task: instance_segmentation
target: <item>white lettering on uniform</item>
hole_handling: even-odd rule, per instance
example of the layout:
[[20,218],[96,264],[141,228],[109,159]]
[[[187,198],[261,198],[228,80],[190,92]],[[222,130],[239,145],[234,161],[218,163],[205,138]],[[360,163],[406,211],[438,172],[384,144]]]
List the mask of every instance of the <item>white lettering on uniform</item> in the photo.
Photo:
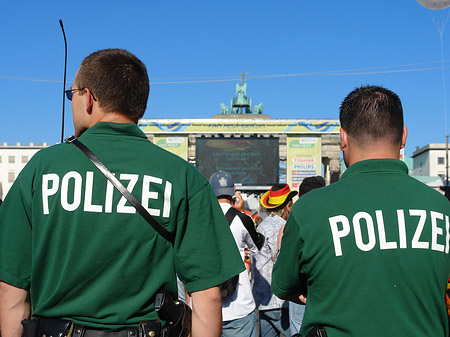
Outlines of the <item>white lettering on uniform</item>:
[[[131,194],[139,178],[139,176],[135,174],[120,174],[120,180],[129,180],[129,182],[126,188]],[[132,214],[136,212],[136,209],[132,206],[130,206],[126,205],[127,199],[123,196],[122,196],[117,206],[117,213],[127,213]]]
[[[373,249],[376,243],[376,239],[375,235],[374,226],[372,218],[369,213],[363,212],[359,212],[354,215],[353,220],[353,225],[355,236],[356,245],[360,250],[365,251],[369,251]],[[361,231],[361,219],[364,219],[366,224],[368,235],[368,239],[369,239],[367,244],[363,242]]]
[[159,216],[160,214],[160,210],[148,207],[149,203],[149,199],[158,199],[158,194],[159,193],[150,191],[150,185],[151,183],[162,184],[162,179],[150,176],[144,175],[143,179],[142,198],[142,202],[143,206],[147,209],[150,214],[154,216]]
[[421,235],[425,224],[426,218],[426,211],[424,210],[410,210],[409,212],[411,216],[420,216],[419,222],[416,229],[414,236],[412,240],[412,248],[427,249],[429,248],[429,243],[427,242],[419,241]]
[[[385,225],[382,210],[375,210],[375,218],[378,230],[379,250],[392,249],[404,249],[408,246],[407,241],[406,228],[414,234],[411,240],[411,248],[416,249],[430,249],[434,251],[444,252],[448,255],[450,248],[450,221],[449,216],[435,211],[430,211],[411,209],[409,213],[408,221],[405,221],[405,210],[397,210],[398,237],[398,241],[387,241],[386,236]],[[375,247],[377,239],[376,240],[374,220],[369,213],[360,211],[354,215],[352,220],[354,240],[355,245],[362,251],[370,251]],[[330,227],[334,245],[336,256],[343,256],[341,239],[348,236],[351,230],[348,217],[342,215],[338,215],[329,218]],[[368,240],[367,244],[363,240],[362,229],[362,221],[367,228]],[[422,234],[426,229],[430,242],[420,241]],[[444,220],[445,222],[445,245],[438,242],[440,236],[444,236]],[[391,228],[395,224],[389,224]],[[340,230],[338,224],[342,225]],[[427,223],[427,216],[429,220]]]
[[113,195],[114,187],[112,183],[108,180],[107,182],[105,200],[105,213],[112,213],[113,199]]
[[[54,173],[50,173],[52,174],[44,174],[42,177],[42,190],[43,210],[43,214],[45,215],[49,214],[48,197],[54,195],[58,190],[59,186],[59,182],[60,180],[58,175]],[[52,186],[50,188],[49,185],[50,180],[52,182]]]
[[171,199],[172,188],[172,184],[168,181],[166,181],[166,183],[164,195],[164,202],[163,213],[163,217],[169,217],[170,213]]
[[[81,202],[82,178],[79,173],[75,171],[71,171],[64,175],[61,184],[61,204],[64,209],[68,211],[72,211],[76,210],[79,206]],[[73,198],[73,202],[70,204],[68,200],[69,180],[74,179]]]
[[[46,215],[50,213],[50,199],[60,191],[59,197],[62,208],[68,211],[76,211],[80,206],[83,193],[83,178],[81,174],[74,171],[70,171],[61,178],[56,173],[51,173],[42,175],[42,200],[43,214]],[[150,213],[155,216],[161,216],[166,218],[170,217],[171,205],[172,183],[159,178],[145,175],[142,178],[142,197],[141,202]],[[83,211],[100,213],[102,212],[109,213],[113,213],[114,193],[115,189],[112,183],[107,181],[106,186],[104,204],[93,204],[93,196],[98,194],[94,193],[95,188],[94,183],[94,172],[88,170],[85,177],[84,192],[84,200]],[[129,181],[126,187],[131,194],[140,178],[138,174],[120,174],[120,180],[125,181]],[[126,205],[127,201],[122,195],[117,204],[116,209],[117,213],[136,213],[135,208],[130,205]],[[163,198],[160,209],[150,207],[152,201]],[[158,184],[164,192],[151,191],[151,184]]]
[[445,253],[449,253],[450,234],[450,227],[449,216],[446,215],[445,217],[446,225],[446,238],[445,243],[446,241],[445,249]]
[[405,219],[404,212],[403,210],[397,210],[398,225],[399,231],[399,247],[402,249],[407,248],[406,229]]
[[[350,226],[349,221],[347,217],[343,215],[339,215],[329,218],[329,219],[335,250],[335,255],[337,256],[341,256],[342,254],[342,249],[340,239],[346,236],[350,233]],[[342,230],[339,230],[337,223],[342,223]]]
[[380,243],[380,249],[384,250],[385,249],[396,249],[397,247],[397,243],[395,242],[387,242],[386,239],[385,227],[384,222],[383,215],[381,210],[377,210],[375,211],[376,217],[379,237]]
[[103,209],[104,208],[100,205],[93,205],[92,203],[93,189],[93,179],[94,173],[90,171],[87,171],[86,174],[85,198],[84,203],[84,211],[87,212],[96,212],[101,213]]
[[438,235],[443,235],[443,229],[437,226],[437,220],[444,220],[443,215],[443,214],[437,212],[431,211],[430,214],[431,214],[432,236],[431,248],[432,250],[444,252],[445,248],[446,247],[441,244],[437,244],[437,239]]

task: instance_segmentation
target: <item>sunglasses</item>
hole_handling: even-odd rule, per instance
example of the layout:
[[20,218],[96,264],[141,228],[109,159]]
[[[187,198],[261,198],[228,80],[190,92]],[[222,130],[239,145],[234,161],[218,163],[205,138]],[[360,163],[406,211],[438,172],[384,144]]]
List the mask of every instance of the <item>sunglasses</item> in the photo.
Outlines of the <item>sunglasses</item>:
[[[66,96],[69,101],[72,101],[73,95],[73,93],[77,91],[81,91],[87,88],[75,88],[73,89],[65,90],[65,92]],[[95,102],[96,101],[97,101],[95,97],[92,93],[93,92],[89,91],[91,95]]]

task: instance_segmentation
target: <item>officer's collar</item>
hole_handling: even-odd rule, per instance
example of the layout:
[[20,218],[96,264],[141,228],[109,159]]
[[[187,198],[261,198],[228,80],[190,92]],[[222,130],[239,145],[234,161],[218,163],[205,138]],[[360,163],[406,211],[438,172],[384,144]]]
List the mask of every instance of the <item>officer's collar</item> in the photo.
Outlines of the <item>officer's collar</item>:
[[348,176],[355,174],[361,173],[365,173],[386,172],[395,172],[408,174],[408,167],[403,161],[395,159],[369,159],[354,163],[345,171],[341,178],[342,179]]
[[147,138],[140,128],[136,124],[132,123],[125,123],[103,122],[98,122],[93,126],[86,130],[81,137],[91,135],[104,134],[116,135],[121,134],[129,136],[134,136],[143,138]]

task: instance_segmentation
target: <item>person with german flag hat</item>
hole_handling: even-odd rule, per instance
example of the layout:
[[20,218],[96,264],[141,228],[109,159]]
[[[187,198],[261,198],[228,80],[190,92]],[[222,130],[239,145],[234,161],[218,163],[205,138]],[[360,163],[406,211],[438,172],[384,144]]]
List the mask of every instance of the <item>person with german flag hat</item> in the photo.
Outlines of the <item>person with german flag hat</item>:
[[274,260],[277,249],[277,237],[280,229],[285,223],[291,210],[293,203],[292,198],[297,195],[297,191],[291,191],[289,185],[285,184],[276,184],[260,198],[260,204],[266,212],[267,216],[260,224],[257,228],[258,232],[265,236],[266,240],[260,251],[254,254],[253,268],[252,275],[254,275],[253,293],[259,313],[259,320],[261,336],[279,336],[281,332],[284,336],[290,336],[289,331],[289,315],[288,302],[276,297],[271,291],[270,287]]
[[293,197],[297,195],[297,191],[291,191],[288,183],[283,185],[273,185],[270,190],[265,193],[264,194],[261,199],[260,202],[263,207],[268,210],[281,209],[290,201],[291,201]]

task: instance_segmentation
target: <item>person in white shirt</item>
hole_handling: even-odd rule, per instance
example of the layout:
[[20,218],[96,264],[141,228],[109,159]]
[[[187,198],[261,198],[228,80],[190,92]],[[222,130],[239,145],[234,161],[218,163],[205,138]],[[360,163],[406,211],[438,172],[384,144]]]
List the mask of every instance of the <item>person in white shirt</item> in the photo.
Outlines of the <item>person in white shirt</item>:
[[[253,296],[248,272],[245,270],[239,274],[239,281],[233,294],[227,297],[222,299],[222,337],[257,337],[257,317],[255,311],[256,306]],[[235,191],[234,182],[232,176],[224,171],[218,171],[211,175],[209,181],[218,200],[224,214],[228,212],[235,200],[239,199],[239,203],[244,203],[239,193]],[[239,216],[235,216],[230,225],[230,229],[244,261],[245,254],[244,249],[248,248],[253,251],[257,250],[256,246],[248,230],[247,230]]]

